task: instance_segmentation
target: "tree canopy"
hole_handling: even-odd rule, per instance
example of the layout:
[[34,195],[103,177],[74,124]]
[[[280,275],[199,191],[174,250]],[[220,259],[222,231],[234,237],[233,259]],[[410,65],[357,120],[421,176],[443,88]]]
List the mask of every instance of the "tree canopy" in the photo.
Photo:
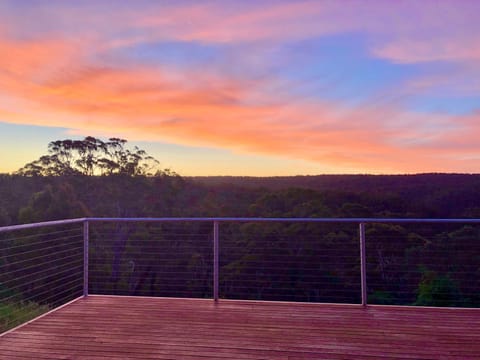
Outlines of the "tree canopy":
[[38,159],[27,164],[16,172],[19,175],[30,176],[48,176],[83,175],[89,176],[98,175],[107,175],[120,174],[130,176],[136,176],[140,175],[147,176],[163,174],[173,174],[169,169],[160,169],[158,160],[148,154],[145,150],[141,149],[136,146],[132,149],[126,148],[127,140],[118,138],[111,138],[106,141],[90,136],[86,136],[83,140],[71,140],[71,139],[51,141],[48,146],[48,154],[42,156]]

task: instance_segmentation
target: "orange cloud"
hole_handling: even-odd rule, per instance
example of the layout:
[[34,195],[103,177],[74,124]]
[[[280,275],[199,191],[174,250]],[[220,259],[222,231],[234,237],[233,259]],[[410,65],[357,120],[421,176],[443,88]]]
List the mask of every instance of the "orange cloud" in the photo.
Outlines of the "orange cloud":
[[[254,81],[222,77],[206,73],[175,74],[145,67],[132,70],[117,68],[86,66],[80,64],[34,84],[28,81],[36,69],[42,73],[40,62],[26,59],[16,79],[25,81],[2,81],[15,99],[29,99],[25,107],[12,106],[0,109],[0,117],[12,122],[52,126],[65,126],[91,133],[120,134],[132,139],[169,141],[186,145],[212,146],[231,149],[238,152],[267,154],[314,161],[329,168],[358,169],[368,172],[424,171],[428,169],[442,170],[455,165],[454,159],[449,160],[449,156],[428,132],[439,121],[430,117],[403,113],[394,108],[373,109],[359,107],[347,108],[338,103],[295,101],[260,92],[268,83],[268,79]],[[244,101],[255,93],[256,103]],[[52,50],[49,54],[56,60],[60,56]],[[433,143],[433,147],[424,146],[424,142]],[[449,119],[442,119],[448,125]],[[45,65],[50,62],[43,58]],[[51,49],[63,49],[59,46]]]

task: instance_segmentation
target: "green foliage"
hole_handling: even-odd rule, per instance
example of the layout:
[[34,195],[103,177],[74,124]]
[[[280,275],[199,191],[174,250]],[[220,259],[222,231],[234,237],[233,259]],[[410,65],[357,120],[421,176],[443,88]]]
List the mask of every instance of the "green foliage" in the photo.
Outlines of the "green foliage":
[[46,305],[39,305],[38,303],[31,301],[23,301],[20,293],[11,290],[0,283],[0,333],[1,333],[32,319],[48,311],[49,307]]
[[68,218],[73,218],[85,216],[89,213],[84,204],[78,200],[77,195],[73,187],[66,183],[64,183],[57,187],[55,187],[48,185],[41,191],[33,194],[27,206],[20,208],[18,217],[21,222],[25,223]]
[[370,304],[387,305],[391,305],[396,303],[394,295],[390,292],[388,291],[384,291],[378,290],[373,292],[373,293],[368,295],[368,303]]
[[276,217],[326,217],[331,216],[331,211],[324,203],[322,195],[315,191],[307,189],[294,188],[290,188],[285,190],[273,192],[269,192],[263,195],[252,204],[249,209],[249,216]]
[[49,307],[45,305],[40,305],[34,302],[17,302],[16,303],[10,302],[4,303],[0,302],[0,333],[1,333],[21,324],[34,318],[48,311]]
[[344,203],[341,208],[341,212],[345,217],[352,218],[359,218],[372,217],[372,210],[367,207],[363,205],[356,203]]
[[11,219],[5,208],[1,208],[0,206],[0,226],[5,226],[11,223]]
[[423,274],[422,279],[419,285],[417,299],[414,304],[418,306],[437,306],[441,307],[450,306],[465,306],[465,302],[462,297],[458,288],[454,281],[447,275],[440,275],[433,271],[425,271]]

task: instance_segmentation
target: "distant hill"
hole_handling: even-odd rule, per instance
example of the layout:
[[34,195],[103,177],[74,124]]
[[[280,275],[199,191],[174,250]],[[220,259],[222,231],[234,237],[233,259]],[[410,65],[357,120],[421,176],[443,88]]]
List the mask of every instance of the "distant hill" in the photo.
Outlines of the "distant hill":
[[415,192],[425,190],[431,191],[435,189],[448,188],[480,187],[480,174],[456,174],[429,173],[425,174],[405,175],[322,175],[300,176],[258,177],[223,176],[206,176],[188,177],[186,178],[198,183],[209,186],[228,185],[232,185],[249,188],[267,188],[273,190],[279,190],[294,187],[306,188],[319,191],[332,190],[354,192],[401,192],[415,190]]

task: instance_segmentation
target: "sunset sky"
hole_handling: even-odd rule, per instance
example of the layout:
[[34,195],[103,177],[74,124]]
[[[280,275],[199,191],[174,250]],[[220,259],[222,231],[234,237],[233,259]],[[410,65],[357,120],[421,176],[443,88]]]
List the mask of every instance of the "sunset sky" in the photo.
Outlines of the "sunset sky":
[[321,1],[68,1],[0,0],[0,172],[11,172],[46,153],[48,141],[88,136],[122,137],[139,146],[182,175],[249,175],[256,176],[337,173],[363,173],[480,172],[480,0]]

